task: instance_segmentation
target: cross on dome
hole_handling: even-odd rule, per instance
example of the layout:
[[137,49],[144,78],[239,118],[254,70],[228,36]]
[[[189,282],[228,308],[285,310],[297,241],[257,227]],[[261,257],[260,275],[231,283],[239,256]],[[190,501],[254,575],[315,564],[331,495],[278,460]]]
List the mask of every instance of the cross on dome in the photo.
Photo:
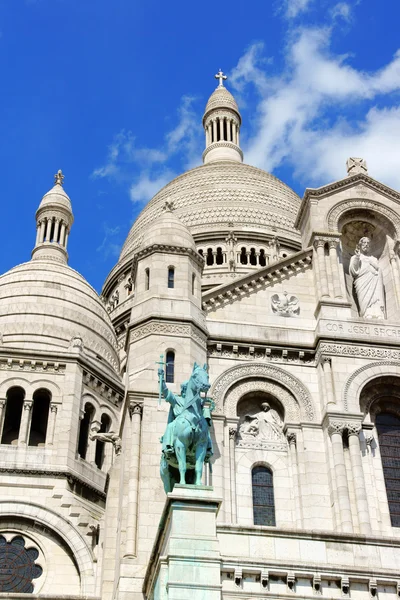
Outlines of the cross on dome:
[[54,175],[55,180],[55,184],[61,185],[61,186],[63,185],[64,177],[64,176],[61,170],[57,170],[59,171]]
[[223,81],[227,79],[227,76],[225,75],[224,74],[221,69],[220,69],[218,73],[215,76],[215,78],[219,80],[219,84],[218,87],[224,87],[223,82]]

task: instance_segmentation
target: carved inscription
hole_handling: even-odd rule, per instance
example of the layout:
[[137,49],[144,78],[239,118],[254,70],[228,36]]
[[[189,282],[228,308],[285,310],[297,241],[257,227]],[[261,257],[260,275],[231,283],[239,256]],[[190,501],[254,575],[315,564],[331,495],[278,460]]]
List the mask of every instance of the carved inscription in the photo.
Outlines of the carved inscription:
[[355,336],[359,335],[364,336],[385,337],[389,338],[400,339],[400,327],[369,325],[348,323],[328,322],[330,321],[324,323],[323,328],[330,333],[336,333],[344,335],[350,335]]

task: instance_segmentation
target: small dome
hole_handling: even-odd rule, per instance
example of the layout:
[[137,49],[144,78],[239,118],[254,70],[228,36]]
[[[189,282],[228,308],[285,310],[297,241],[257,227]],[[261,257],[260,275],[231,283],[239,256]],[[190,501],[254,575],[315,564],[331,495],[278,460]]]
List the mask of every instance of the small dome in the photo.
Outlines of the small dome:
[[43,197],[40,203],[38,210],[52,206],[52,207],[57,205],[62,207],[71,212],[72,212],[72,208],[70,199],[61,184],[56,183],[53,188],[46,193]]
[[80,274],[68,266],[60,263],[43,259],[31,261],[20,265],[0,276],[0,329],[3,347],[17,348],[26,350],[62,352],[70,350],[72,338],[81,338],[83,342],[84,352],[91,358],[118,373],[118,361],[116,336],[109,316],[97,293]]
[[238,106],[235,99],[232,95],[226,88],[222,86],[218,86],[215,90],[211,95],[207,103],[205,110],[204,117],[212,110],[222,108],[226,108],[230,109],[234,111],[239,115],[240,115]]
[[155,219],[153,223],[148,228],[142,243],[141,250],[156,244],[160,245],[173,246],[191,249],[196,251],[196,246],[192,235],[189,230],[175,214],[170,209],[164,209],[163,213]]

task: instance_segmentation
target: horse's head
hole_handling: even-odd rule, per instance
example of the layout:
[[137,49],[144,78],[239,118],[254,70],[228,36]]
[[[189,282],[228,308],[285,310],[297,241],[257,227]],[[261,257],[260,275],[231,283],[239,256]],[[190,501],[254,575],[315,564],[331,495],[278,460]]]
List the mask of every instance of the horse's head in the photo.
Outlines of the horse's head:
[[208,372],[206,363],[203,367],[199,365],[195,362],[190,380],[192,384],[193,391],[200,392],[207,392],[210,388]]

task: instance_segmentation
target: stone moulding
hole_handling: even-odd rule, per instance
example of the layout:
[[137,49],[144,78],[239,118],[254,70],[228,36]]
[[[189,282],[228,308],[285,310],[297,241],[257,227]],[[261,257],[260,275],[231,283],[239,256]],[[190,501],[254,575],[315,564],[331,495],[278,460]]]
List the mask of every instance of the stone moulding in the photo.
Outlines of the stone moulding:
[[[315,414],[311,394],[301,381],[283,369],[273,365],[256,363],[254,364],[243,364],[232,367],[226,371],[216,380],[211,389],[210,395],[214,400],[216,404],[216,412],[220,414],[224,413],[227,395],[233,386],[244,380],[248,380],[255,377],[261,379],[281,384],[284,387],[293,395],[299,406],[302,417],[309,421],[315,420]],[[257,391],[256,383],[253,391]]]
[[175,336],[180,337],[191,337],[202,346],[205,347],[207,342],[207,337],[196,327],[190,324],[186,324],[169,322],[151,321],[138,326],[132,329],[130,333],[130,342],[133,342],[150,335],[158,334]]
[[362,389],[368,382],[376,378],[387,375],[394,375],[400,378],[400,362],[390,361],[380,361],[365,365],[356,370],[348,379],[344,387],[343,394],[343,404],[345,412],[349,412],[349,398],[356,398],[359,404],[359,396]]
[[203,306],[204,310],[209,312],[233,301],[248,293],[257,291],[266,287],[270,287],[284,279],[288,278],[296,273],[311,267],[312,263],[312,248],[307,248],[273,264],[267,267],[263,267],[257,271],[243,276],[230,283],[221,285],[211,290],[203,295]]
[[355,198],[356,199],[345,200],[334,206],[328,214],[327,217],[327,223],[330,231],[336,231],[338,226],[338,222],[341,216],[346,212],[350,210],[359,209],[371,210],[385,216],[394,225],[398,239],[400,236],[400,218],[395,212],[376,200]]

